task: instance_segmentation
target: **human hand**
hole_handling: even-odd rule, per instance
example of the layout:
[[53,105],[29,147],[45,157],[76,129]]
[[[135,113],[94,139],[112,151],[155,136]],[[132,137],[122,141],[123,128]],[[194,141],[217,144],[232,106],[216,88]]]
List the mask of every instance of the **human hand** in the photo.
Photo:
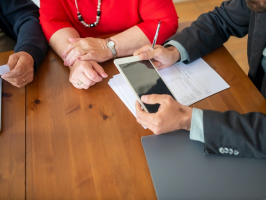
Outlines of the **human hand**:
[[92,86],[98,82],[101,82],[103,78],[109,77],[108,76],[104,70],[97,62],[93,61],[76,61],[73,66],[70,66],[70,71],[69,80],[73,85],[75,87],[78,89],[87,89],[91,86]]
[[106,40],[97,38],[88,37],[86,38],[69,38],[70,43],[64,52],[62,56],[64,60],[64,65],[69,66],[73,65],[73,63],[77,60],[81,61],[90,60],[94,60],[97,62],[103,62],[112,58],[113,58],[113,56],[111,50],[107,47],[107,43]]
[[181,129],[190,130],[192,114],[192,108],[188,107],[182,105],[176,101],[169,95],[159,95],[153,94],[151,95],[143,95],[141,98],[142,102],[149,104],[155,104],[159,103],[160,107],[156,113],[148,113],[141,109],[141,105],[137,100],[135,104],[137,119],[138,123],[139,123],[150,129],[156,135],[176,130]]
[[155,45],[154,48],[155,49],[152,49],[152,45],[149,44],[144,46],[138,50],[134,52],[134,56],[136,56],[138,55],[140,59],[145,60],[153,59],[152,60],[152,61],[154,65],[157,69],[161,69],[166,68],[172,65],[179,60],[180,60],[180,54],[178,50],[174,47],[173,46],[165,48],[163,46],[159,45]]
[[9,56],[9,59],[7,65],[9,66],[10,70],[11,71],[2,76],[2,80],[3,79],[7,81],[13,85],[20,88],[31,82],[32,82],[34,75],[34,60],[31,55],[26,52],[25,52],[21,51],[23,52],[18,52],[13,54]]

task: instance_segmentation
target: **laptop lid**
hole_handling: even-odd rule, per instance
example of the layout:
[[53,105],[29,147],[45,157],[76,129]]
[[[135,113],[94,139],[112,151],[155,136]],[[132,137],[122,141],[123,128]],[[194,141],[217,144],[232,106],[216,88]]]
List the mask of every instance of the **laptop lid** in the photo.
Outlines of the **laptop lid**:
[[239,199],[244,200],[266,199],[266,160],[262,159],[225,157],[213,155],[209,156],[204,155],[203,144],[189,139],[189,132],[181,130],[170,133],[157,136],[155,135],[142,137],[142,143],[148,163],[156,193],[158,200],[188,199],[191,200],[195,199],[202,200],[210,199],[215,200],[235,200]]

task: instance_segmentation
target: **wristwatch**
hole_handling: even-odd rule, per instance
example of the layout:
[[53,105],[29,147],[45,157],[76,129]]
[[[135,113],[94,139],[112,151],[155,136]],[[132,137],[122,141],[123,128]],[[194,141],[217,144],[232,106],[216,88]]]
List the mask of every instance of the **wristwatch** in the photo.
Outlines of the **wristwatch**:
[[114,40],[113,42],[110,38],[106,38],[107,44],[107,46],[111,49],[113,56],[114,60],[117,56],[117,53],[115,47],[115,45]]

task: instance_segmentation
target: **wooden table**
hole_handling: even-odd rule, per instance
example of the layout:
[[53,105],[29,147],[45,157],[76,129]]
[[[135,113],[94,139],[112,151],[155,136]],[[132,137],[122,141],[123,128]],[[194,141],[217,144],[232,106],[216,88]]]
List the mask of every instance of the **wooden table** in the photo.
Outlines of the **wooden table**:
[[[0,132],[0,199],[25,199],[25,136],[25,117],[26,119],[25,110],[25,88],[18,88],[14,87],[5,81],[3,81],[2,94],[2,114],[1,118],[2,126],[2,132]],[[0,53],[0,65],[6,64],[9,56],[12,52]]]
[[[12,98],[4,97],[3,105],[4,109],[2,116],[11,121],[8,128],[7,121],[3,120],[3,131],[0,135],[0,153],[1,159],[0,170],[0,199],[7,199],[103,199],[157,199],[141,143],[141,137],[152,134],[137,123],[135,118],[106,82],[118,72],[111,60],[102,64],[109,77],[87,90],[77,90],[68,82],[69,70],[51,49],[35,77],[33,82],[26,87],[26,99],[24,90],[15,88],[6,83],[4,85],[4,92],[13,94]],[[205,61],[222,76],[231,87],[226,90],[212,96],[193,105],[198,108],[205,109],[213,109],[221,111],[234,110],[243,113],[254,111],[266,112],[266,101],[223,46],[212,53],[204,57]],[[0,54],[2,65],[4,62],[2,56],[8,54]],[[26,123],[26,136],[25,133],[25,121]],[[16,129],[11,126],[16,125]]]

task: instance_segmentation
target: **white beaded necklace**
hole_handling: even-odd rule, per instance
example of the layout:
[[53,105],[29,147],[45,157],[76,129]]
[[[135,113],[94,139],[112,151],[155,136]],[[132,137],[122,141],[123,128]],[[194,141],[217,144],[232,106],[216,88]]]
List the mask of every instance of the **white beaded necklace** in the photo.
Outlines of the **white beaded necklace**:
[[77,11],[78,20],[86,27],[93,27],[97,26],[97,25],[99,22],[101,14],[100,5],[101,7],[101,0],[98,0],[97,10],[96,21],[94,23],[88,24],[84,21],[82,15],[80,14],[77,2],[77,0],[75,0],[75,3]]

